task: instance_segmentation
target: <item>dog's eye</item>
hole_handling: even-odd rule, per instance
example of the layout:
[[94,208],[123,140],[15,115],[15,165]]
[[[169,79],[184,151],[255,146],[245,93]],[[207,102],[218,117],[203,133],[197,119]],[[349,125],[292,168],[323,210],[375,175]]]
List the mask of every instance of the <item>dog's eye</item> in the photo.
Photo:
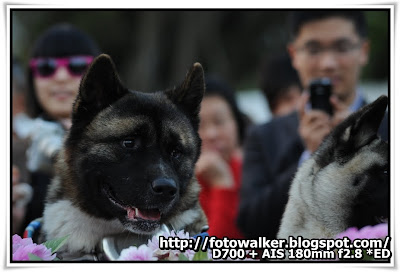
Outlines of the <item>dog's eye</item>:
[[175,159],[179,159],[181,155],[181,153],[177,150],[175,149],[171,151],[171,157],[173,157]]
[[135,140],[131,139],[126,139],[128,140],[123,140],[121,143],[124,148],[131,149],[135,148],[137,146],[137,142]]

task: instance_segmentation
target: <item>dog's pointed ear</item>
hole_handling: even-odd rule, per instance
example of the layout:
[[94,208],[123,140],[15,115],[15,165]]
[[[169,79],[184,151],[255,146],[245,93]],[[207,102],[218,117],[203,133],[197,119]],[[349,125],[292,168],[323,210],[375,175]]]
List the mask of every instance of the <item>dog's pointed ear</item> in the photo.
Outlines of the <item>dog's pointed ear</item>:
[[200,63],[195,63],[188,72],[182,84],[177,88],[165,91],[167,97],[179,107],[188,116],[197,131],[199,123],[199,116],[200,106],[204,93],[205,89],[204,72],[202,67]]
[[82,119],[88,119],[94,116],[99,112],[126,94],[128,91],[122,84],[117,73],[115,66],[110,56],[105,54],[97,56],[94,60],[83,77],[81,81],[78,94],[73,107],[73,122]]
[[377,135],[378,130],[382,120],[385,114],[388,102],[388,97],[383,95],[376,100],[372,103],[368,104],[348,118],[348,122],[344,121],[345,126],[342,127],[341,135],[340,140],[352,144],[354,148],[358,149],[364,146],[373,140]]
[[385,113],[388,102],[387,96],[381,96],[375,101],[365,106],[351,115],[336,127],[327,137],[318,149],[316,153],[316,159],[319,165],[323,167],[327,165],[334,160],[339,161],[346,161],[349,154],[352,154],[364,146],[368,144],[377,137],[378,130]]

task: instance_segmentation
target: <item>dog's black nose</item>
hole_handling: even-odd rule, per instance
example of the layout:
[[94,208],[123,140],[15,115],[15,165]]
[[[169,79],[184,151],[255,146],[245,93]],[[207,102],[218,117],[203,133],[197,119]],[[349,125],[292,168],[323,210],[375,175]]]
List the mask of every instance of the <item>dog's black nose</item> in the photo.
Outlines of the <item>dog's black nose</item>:
[[174,197],[177,191],[177,187],[176,182],[172,179],[164,178],[161,178],[154,180],[151,185],[154,192],[158,195],[160,195],[166,198],[170,198]]

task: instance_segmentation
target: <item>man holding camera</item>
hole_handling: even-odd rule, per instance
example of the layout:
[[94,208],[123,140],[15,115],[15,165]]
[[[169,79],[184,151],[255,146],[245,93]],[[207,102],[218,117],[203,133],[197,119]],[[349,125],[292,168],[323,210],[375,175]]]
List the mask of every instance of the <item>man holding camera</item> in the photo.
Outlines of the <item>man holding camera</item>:
[[[290,19],[291,35],[291,40],[287,48],[292,60],[292,65],[297,71],[304,89],[308,90],[310,82],[318,78],[328,78],[332,85],[332,95],[328,98],[333,110],[332,116],[322,110],[311,109],[309,105],[310,96],[306,91],[299,102],[298,110],[284,117],[276,118],[265,124],[252,128],[247,135],[243,168],[240,210],[237,224],[247,238],[264,236],[270,239],[276,238],[280,222],[288,197],[289,186],[299,164],[313,153],[333,128],[351,113],[366,104],[358,87],[358,83],[361,71],[368,61],[369,45],[367,38],[367,28],[363,11],[349,10],[300,10],[292,12]],[[382,138],[388,140],[387,115],[380,128]]]

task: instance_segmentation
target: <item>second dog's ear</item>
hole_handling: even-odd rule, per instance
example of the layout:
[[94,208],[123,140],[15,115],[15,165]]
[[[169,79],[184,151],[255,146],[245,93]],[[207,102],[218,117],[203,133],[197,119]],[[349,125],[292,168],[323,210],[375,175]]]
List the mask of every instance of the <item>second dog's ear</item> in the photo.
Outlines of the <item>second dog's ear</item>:
[[330,163],[334,159],[345,159],[347,154],[352,154],[364,146],[369,144],[373,140],[378,137],[378,129],[385,114],[388,101],[387,96],[381,96],[372,103],[365,106],[351,115],[336,127],[321,145],[317,151],[317,160],[320,166],[322,167]]
[[358,149],[369,143],[372,140],[377,137],[377,133],[381,122],[385,114],[386,109],[388,102],[387,96],[381,96],[376,100],[372,103],[367,105],[361,109],[352,116],[348,118],[348,122],[344,121],[343,124],[342,134],[340,138],[341,142],[346,142],[350,143],[354,148]]
[[113,62],[109,55],[103,54],[94,59],[94,60],[83,77],[80,84],[79,93],[73,107],[73,121],[90,118],[94,116],[100,111],[114,102],[123,96],[129,91],[122,85]]
[[180,86],[176,88],[165,92],[168,98],[176,104],[188,116],[197,131],[199,123],[199,116],[200,106],[204,93],[205,89],[204,74],[203,69],[200,63],[195,63],[191,68],[187,74],[184,81]]

